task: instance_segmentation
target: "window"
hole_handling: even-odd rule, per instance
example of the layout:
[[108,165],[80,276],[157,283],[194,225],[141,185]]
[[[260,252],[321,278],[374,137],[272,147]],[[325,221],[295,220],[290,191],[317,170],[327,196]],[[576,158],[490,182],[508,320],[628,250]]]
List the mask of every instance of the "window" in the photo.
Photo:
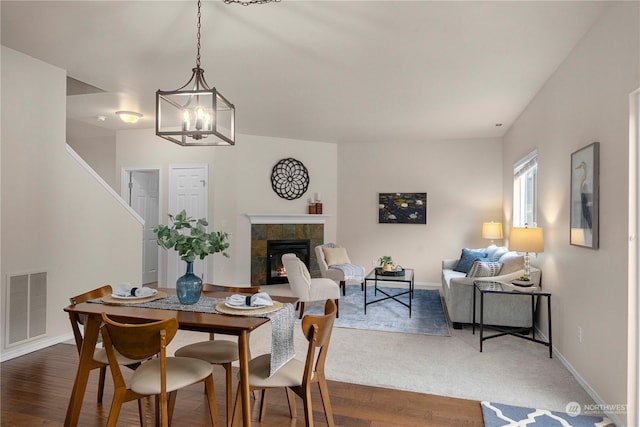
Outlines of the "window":
[[529,154],[519,161],[515,163],[514,168],[513,214],[513,225],[514,227],[535,226],[537,222],[537,150]]

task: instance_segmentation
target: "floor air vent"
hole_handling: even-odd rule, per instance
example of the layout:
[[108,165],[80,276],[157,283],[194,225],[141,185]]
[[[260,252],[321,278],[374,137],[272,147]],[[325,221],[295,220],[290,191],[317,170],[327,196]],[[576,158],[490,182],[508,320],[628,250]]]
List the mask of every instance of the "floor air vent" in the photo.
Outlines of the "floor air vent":
[[6,306],[7,320],[6,324],[7,330],[5,334],[7,347],[46,334],[47,277],[47,272],[35,272],[26,274],[10,275],[8,279]]

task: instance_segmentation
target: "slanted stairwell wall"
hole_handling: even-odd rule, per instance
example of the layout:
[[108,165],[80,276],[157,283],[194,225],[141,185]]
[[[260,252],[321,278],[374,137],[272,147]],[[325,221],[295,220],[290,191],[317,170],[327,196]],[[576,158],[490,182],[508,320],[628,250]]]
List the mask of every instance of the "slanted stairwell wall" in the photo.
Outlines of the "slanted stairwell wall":
[[[8,275],[33,271],[47,271],[46,333],[23,344],[8,348],[5,342],[0,343],[0,360],[6,360],[73,337],[68,317],[64,310],[69,297],[102,285],[126,282],[138,285],[141,281],[142,249],[142,225],[66,149],[66,71],[2,46],[1,79],[1,189],[0,232],[2,237],[0,263],[0,308],[5,304]],[[6,336],[5,315],[0,320],[0,331]]]

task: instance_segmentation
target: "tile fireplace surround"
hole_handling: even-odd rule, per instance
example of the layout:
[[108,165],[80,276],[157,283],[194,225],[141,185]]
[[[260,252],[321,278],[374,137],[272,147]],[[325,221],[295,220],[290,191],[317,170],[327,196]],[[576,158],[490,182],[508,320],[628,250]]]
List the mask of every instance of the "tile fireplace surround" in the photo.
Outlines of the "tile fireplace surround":
[[327,215],[291,214],[247,214],[251,222],[251,286],[266,286],[267,277],[267,240],[273,240],[310,239],[310,272],[312,277],[320,277],[314,247],[324,243],[324,225]]

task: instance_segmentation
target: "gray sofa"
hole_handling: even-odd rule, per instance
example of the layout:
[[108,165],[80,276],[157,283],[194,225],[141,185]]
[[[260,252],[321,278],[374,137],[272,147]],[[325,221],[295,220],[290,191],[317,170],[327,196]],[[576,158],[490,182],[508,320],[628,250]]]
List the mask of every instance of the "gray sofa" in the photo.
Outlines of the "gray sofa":
[[[470,269],[469,272],[479,274],[469,278],[466,272],[456,271],[456,267],[461,259],[446,259],[442,261],[442,283],[444,297],[448,313],[455,329],[459,329],[464,324],[471,324],[473,315],[473,281],[478,280],[489,280],[510,283],[523,275],[524,256],[501,247],[493,245],[486,248],[473,250],[487,253],[487,258],[497,270],[491,271],[486,268],[480,271]],[[520,298],[507,295],[492,295],[485,299],[484,323],[488,325],[494,325],[516,327],[528,327],[532,326],[530,302],[529,298]],[[531,267],[531,280],[534,286],[540,286],[541,272],[538,268]],[[476,321],[479,322],[479,297],[476,297]],[[497,271],[497,275],[491,275]]]

